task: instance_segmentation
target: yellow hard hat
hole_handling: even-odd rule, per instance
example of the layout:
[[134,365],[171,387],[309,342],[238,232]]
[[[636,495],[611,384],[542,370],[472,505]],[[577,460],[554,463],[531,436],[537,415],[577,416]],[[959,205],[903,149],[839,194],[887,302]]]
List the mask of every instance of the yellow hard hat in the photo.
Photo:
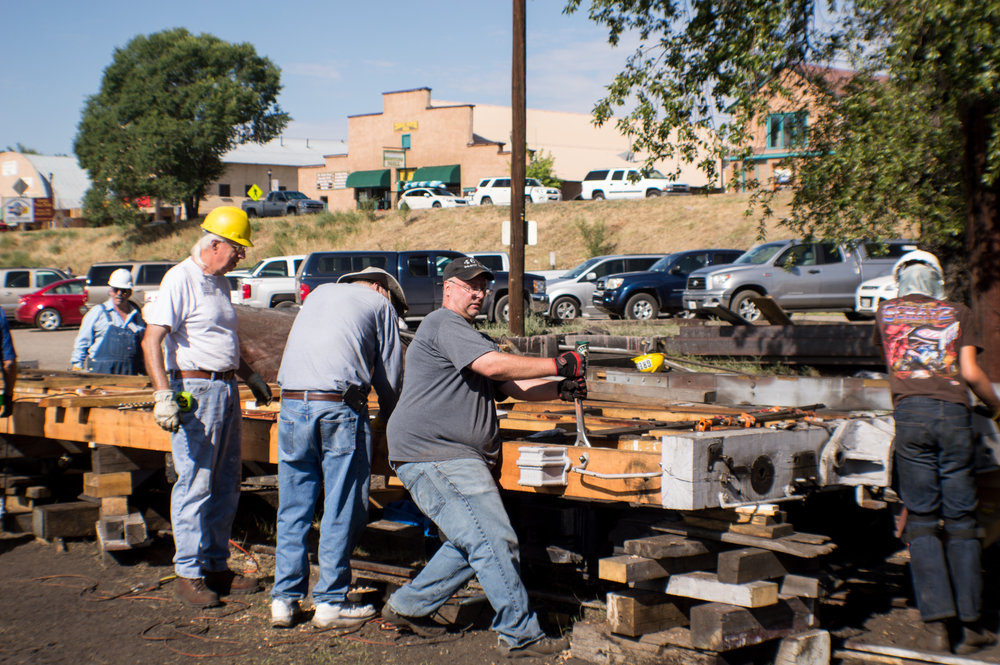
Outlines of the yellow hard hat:
[[632,360],[635,364],[638,371],[651,373],[659,371],[663,365],[664,361],[664,354],[660,353],[648,353],[632,358]]
[[251,228],[247,214],[242,209],[231,206],[221,206],[211,210],[200,227],[207,231],[247,247],[253,247],[251,240]]

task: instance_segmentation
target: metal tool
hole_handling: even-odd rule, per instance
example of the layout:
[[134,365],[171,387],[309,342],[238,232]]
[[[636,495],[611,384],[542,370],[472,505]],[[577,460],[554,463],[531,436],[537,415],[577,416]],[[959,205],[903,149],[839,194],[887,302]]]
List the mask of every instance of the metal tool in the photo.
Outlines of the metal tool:
[[[576,420],[576,438],[573,445],[577,446],[592,447],[587,436],[584,419],[582,399],[576,398],[574,401]],[[583,359],[585,367],[589,349],[589,343],[578,341],[576,344],[576,350]]]

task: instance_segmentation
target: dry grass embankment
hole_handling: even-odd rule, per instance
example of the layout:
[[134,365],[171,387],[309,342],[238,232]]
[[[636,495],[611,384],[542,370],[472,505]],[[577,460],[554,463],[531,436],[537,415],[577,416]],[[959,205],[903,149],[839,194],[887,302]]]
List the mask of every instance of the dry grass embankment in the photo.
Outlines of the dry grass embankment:
[[[538,245],[526,247],[526,271],[549,269],[550,252],[554,253],[556,268],[569,268],[587,257],[586,244],[578,226],[604,222],[615,252],[666,252],[703,247],[749,247],[757,241],[757,218],[744,215],[748,197],[738,194],[704,196],[698,195],[624,201],[573,201],[529,206],[526,217],[538,223]],[[505,249],[500,240],[502,222],[509,218],[509,208],[485,206],[462,209],[381,212],[370,222],[360,213],[333,213],[303,217],[271,218],[253,221],[255,247],[248,251],[245,268],[268,256],[338,249],[450,249],[462,251],[492,251]],[[13,232],[0,235],[0,265],[69,266],[80,275],[93,263],[121,258],[150,259],[178,259],[186,256],[198,233],[197,221],[170,226],[151,227],[127,237],[114,227]],[[783,193],[776,202],[774,218],[768,223],[768,240],[790,237],[791,233],[776,222],[788,213],[789,196]]]

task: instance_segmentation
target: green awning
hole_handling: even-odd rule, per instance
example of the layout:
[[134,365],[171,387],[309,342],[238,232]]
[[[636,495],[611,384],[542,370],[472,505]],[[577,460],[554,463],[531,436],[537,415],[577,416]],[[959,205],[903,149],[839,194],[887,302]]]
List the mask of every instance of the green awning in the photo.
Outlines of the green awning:
[[460,183],[461,171],[461,167],[458,163],[453,165],[423,167],[418,168],[411,179],[415,181],[440,181],[446,184],[456,185]]
[[374,188],[389,189],[390,185],[390,169],[377,169],[379,170],[359,171],[350,173],[347,178],[345,187],[349,188]]

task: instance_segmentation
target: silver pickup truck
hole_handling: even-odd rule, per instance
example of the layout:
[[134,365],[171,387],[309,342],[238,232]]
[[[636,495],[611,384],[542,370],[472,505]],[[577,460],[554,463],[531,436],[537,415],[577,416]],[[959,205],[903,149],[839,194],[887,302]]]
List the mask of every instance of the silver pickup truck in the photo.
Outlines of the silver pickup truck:
[[772,297],[785,311],[840,311],[851,321],[862,318],[854,310],[854,293],[862,281],[890,273],[895,262],[903,254],[917,248],[913,241],[895,240],[882,245],[861,242],[847,245],[825,242],[806,243],[798,240],[786,240],[761,244],[744,253],[734,263],[700,269],[689,274],[683,296],[684,308],[696,315],[708,313],[706,309],[721,305],[729,308],[748,321],[754,322],[761,318],[761,313],[752,301],[752,297],[766,295]]
[[311,199],[301,192],[290,190],[270,191],[264,199],[259,201],[247,200],[242,202],[242,208],[249,217],[283,216],[290,215],[319,213],[325,210],[325,206],[323,202]]

